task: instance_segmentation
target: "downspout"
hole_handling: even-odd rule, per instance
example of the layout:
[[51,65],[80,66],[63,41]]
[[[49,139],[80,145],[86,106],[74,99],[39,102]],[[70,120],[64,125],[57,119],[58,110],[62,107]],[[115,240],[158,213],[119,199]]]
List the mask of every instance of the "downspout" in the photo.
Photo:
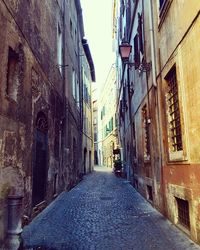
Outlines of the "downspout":
[[124,83],[124,76],[126,67],[125,64],[122,63],[121,65],[122,69],[122,74],[121,83],[122,87],[120,87],[122,92],[122,109],[124,113],[123,122],[123,136],[122,134],[123,138],[122,137],[123,141],[123,146],[122,150],[123,154],[123,167],[125,166],[126,171],[126,175],[127,175],[126,162],[127,161],[126,148],[125,131],[126,131],[125,126],[126,121],[125,117],[126,119],[125,110],[125,102],[124,104],[125,99],[124,94],[125,96],[124,90],[125,92]]
[[[132,112],[132,108],[131,104],[132,98],[130,91],[130,67],[127,63],[127,73],[128,91],[128,101],[129,117],[130,135],[131,139],[129,146],[130,144],[129,152],[129,156],[128,156],[130,160],[129,162],[128,171],[127,180],[130,181],[134,186],[134,172],[133,155],[133,129]],[[129,25],[128,28],[129,35],[129,40],[130,42],[130,37],[132,29],[130,29],[130,27],[132,28],[133,27]],[[128,15],[130,15],[128,18],[131,17],[130,10],[130,5],[128,5],[128,12],[127,10]],[[134,20],[134,16],[132,20]],[[136,7],[135,10],[136,12]],[[125,147],[126,149],[126,144]]]
[[[129,152],[130,162],[130,166],[127,167],[129,168],[128,170],[129,174],[128,172],[128,181],[129,181],[133,182],[132,184],[134,184],[134,172],[133,159],[133,129],[132,112],[131,101],[132,99],[130,91],[130,70],[129,65],[127,65],[128,69],[127,67],[127,73],[128,89],[128,105],[129,111],[130,133],[131,139]],[[132,171],[132,175],[130,172],[130,167]],[[132,176],[132,180],[131,178]]]
[[153,7],[152,0],[149,0],[149,27],[150,35],[151,49],[152,69],[152,73],[153,85],[155,88],[155,93],[157,109],[157,114],[156,119],[158,132],[159,140],[159,147],[160,151],[159,153],[160,157],[159,158],[159,162],[161,178],[161,188],[163,207],[163,211],[165,214],[165,191],[163,169],[163,150],[162,139],[163,141],[161,127],[162,121],[161,123],[161,118],[160,114],[161,114],[159,103],[159,98],[158,93],[156,75],[157,77],[156,58],[156,54],[155,43],[154,32],[153,11]]
[[[82,82],[83,83],[81,76],[82,78],[81,72],[82,72],[81,68],[82,62],[82,60],[80,52],[80,48],[82,45],[82,41],[80,41],[80,36],[82,40],[82,31],[81,27],[82,23],[82,10],[80,5],[80,1],[76,1],[78,2],[78,8],[76,5],[77,11],[77,18],[78,16],[77,25],[77,41],[78,59],[78,71],[79,89],[79,94],[80,116],[79,131],[80,146],[79,150],[82,152],[80,152],[81,158],[78,163],[78,165],[76,171],[76,177],[80,182],[80,174],[82,171],[82,165],[83,151],[82,153],[83,145],[83,90]],[[77,176],[77,175],[77,170],[79,174],[79,176]]]
[[[152,156],[153,156],[151,148],[155,147],[153,146],[151,147],[150,145],[154,145],[153,140],[152,129],[153,131],[151,120],[152,122],[152,115],[150,105],[150,96],[149,98],[151,87],[149,89],[149,73],[150,72],[146,71],[146,84],[147,90],[148,114],[146,124],[147,122],[147,135],[149,138],[149,143],[148,147],[149,147],[150,160],[150,164],[152,173],[153,185],[153,192],[154,194],[156,189],[155,172],[155,165],[153,160],[152,162]],[[155,87],[156,84],[155,79],[156,81],[155,61],[154,55],[155,57],[154,45],[154,41],[153,22],[152,13],[152,9],[150,8],[151,10],[151,14],[149,9],[149,23],[150,37],[151,57],[151,63],[153,86]],[[145,37],[145,33],[144,14],[144,0],[142,0],[142,4],[143,22],[143,29],[144,41],[146,41]],[[146,50],[144,47],[144,56],[146,62]],[[155,206],[154,202],[154,198],[153,201],[153,205]]]
[[[67,126],[68,118],[67,120],[68,115],[68,111],[66,108],[66,95],[65,97],[66,91],[66,75],[65,77],[66,72],[66,68],[64,67],[62,67],[63,81],[63,113],[64,125],[62,119],[62,147],[61,145],[62,151],[61,155],[62,167],[64,166],[63,161],[65,152],[66,142],[66,137],[65,135],[67,134],[68,137],[68,133],[63,132],[65,131],[63,130],[67,131]],[[66,3],[67,2],[63,1],[63,37],[63,49],[62,47],[63,55],[63,64],[66,65],[66,48],[65,44],[66,40],[66,29],[65,31],[66,24],[65,26],[66,20]],[[67,183],[64,183],[64,185],[67,185]]]
[[149,0],[149,24],[150,38],[151,54],[152,66],[152,70],[153,86],[156,87],[157,87],[156,78],[156,71],[157,73],[156,66],[156,60],[155,43],[154,35],[153,22],[153,7],[152,0]]

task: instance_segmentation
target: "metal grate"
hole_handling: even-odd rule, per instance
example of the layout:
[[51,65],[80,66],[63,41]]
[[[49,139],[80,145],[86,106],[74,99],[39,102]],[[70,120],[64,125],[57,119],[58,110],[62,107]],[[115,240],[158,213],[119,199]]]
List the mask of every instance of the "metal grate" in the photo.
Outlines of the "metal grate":
[[144,154],[145,156],[149,156],[150,154],[150,145],[149,130],[148,123],[147,110],[147,106],[145,105],[142,110],[143,121],[144,135]]
[[176,75],[176,71],[175,66],[170,72],[167,77],[166,79],[168,83],[169,88],[168,95],[168,101],[169,109],[170,121],[171,137],[173,149],[173,151],[179,151],[183,149],[182,142],[181,126],[180,117],[179,103],[178,96],[178,91]]
[[179,223],[188,229],[190,229],[190,225],[189,212],[189,204],[187,200],[184,200],[176,197],[177,204],[178,210],[178,219]]

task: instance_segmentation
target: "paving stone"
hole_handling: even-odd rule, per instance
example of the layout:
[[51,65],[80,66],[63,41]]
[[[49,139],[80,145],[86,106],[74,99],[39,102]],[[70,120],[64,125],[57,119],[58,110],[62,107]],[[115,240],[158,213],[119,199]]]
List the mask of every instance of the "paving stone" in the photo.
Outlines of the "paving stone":
[[59,250],[125,250],[200,250],[200,247],[194,243],[183,233],[173,225],[149,204],[128,182],[123,179],[115,177],[113,173],[106,168],[101,167],[97,167],[95,172],[85,177],[81,183],[69,192],[64,192],[53,202],[27,226],[23,230],[22,237],[25,245],[25,249]]

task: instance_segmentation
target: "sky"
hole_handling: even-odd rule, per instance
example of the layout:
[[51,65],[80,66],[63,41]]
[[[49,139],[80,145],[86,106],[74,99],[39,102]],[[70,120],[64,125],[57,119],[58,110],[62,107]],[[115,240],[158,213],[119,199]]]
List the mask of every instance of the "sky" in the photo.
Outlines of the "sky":
[[112,64],[115,62],[114,55],[112,51],[112,0],[81,0],[82,11],[83,15],[84,28],[85,32],[85,37],[88,41],[93,60],[94,62],[96,78],[96,86],[100,92],[101,87],[105,82],[107,76]]

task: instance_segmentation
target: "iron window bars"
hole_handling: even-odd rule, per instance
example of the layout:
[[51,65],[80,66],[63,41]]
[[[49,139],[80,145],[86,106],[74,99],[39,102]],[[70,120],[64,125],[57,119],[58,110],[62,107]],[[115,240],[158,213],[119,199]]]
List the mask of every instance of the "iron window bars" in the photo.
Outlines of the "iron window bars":
[[189,212],[189,204],[187,200],[184,200],[176,197],[177,206],[178,210],[178,219],[179,223],[188,229],[190,229],[190,225]]
[[178,95],[178,90],[176,74],[176,69],[177,68],[173,67],[168,74],[166,78],[166,79],[168,83],[168,105],[169,109],[170,123],[171,139],[172,143],[173,151],[180,151],[183,149],[182,140],[181,124],[180,117],[180,113]]

